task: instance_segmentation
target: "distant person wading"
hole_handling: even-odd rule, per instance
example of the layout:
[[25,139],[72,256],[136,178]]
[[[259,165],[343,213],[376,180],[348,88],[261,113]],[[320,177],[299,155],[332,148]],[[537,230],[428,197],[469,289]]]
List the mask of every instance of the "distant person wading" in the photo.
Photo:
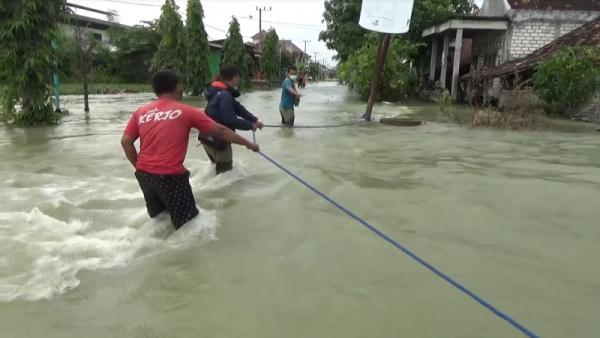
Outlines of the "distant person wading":
[[[262,129],[263,124],[241,104],[235,99],[240,96],[237,86],[239,85],[240,77],[238,69],[233,65],[223,65],[220,69],[218,78],[209,86],[205,93],[206,98],[208,102],[206,113],[210,118],[234,131],[237,129],[242,130],[251,130]],[[215,164],[216,168],[216,173],[219,174],[233,169],[233,155],[231,145],[229,141],[217,136],[207,135],[201,131],[198,138],[202,143],[205,150],[211,162]]]
[[288,71],[287,78],[283,81],[282,88],[282,93],[281,100],[279,108],[282,120],[282,124],[287,127],[294,127],[295,115],[294,106],[298,106],[300,98],[302,95],[298,93],[295,84],[296,79],[297,81],[297,68],[294,66],[289,66]]

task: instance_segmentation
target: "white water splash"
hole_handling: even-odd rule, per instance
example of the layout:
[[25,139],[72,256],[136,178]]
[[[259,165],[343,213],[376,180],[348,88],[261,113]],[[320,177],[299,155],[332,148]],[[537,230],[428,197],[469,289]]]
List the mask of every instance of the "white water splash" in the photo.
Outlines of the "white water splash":
[[144,256],[155,254],[163,250],[178,248],[200,241],[216,240],[217,221],[214,212],[200,210],[200,215],[165,240],[164,239],[172,230],[168,215],[162,215],[153,220],[148,219],[144,209],[140,209],[123,215],[123,224],[142,224],[138,227],[120,226],[96,230],[94,224],[76,219],[62,221],[45,214],[38,207],[29,212],[0,212],[0,251],[2,271],[0,275],[0,302],[8,302],[19,299],[30,301],[55,297],[75,288],[81,283],[76,274],[83,270],[107,269],[122,266]]

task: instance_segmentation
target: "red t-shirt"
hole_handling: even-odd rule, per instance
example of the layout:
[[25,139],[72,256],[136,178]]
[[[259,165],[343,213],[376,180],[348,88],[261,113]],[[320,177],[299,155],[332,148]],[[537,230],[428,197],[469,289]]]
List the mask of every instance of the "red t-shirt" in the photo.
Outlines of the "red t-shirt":
[[192,127],[206,134],[213,128],[215,122],[199,109],[186,105],[170,99],[160,99],[139,108],[134,112],[125,129],[124,134],[134,138],[140,138],[140,148],[135,169],[154,174],[183,174],[186,170],[183,164],[187,151],[190,131]]

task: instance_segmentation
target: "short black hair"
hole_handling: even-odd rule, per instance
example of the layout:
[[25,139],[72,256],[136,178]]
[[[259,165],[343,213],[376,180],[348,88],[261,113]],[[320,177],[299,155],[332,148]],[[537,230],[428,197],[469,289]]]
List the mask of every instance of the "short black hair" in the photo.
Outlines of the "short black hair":
[[292,65],[293,66],[289,66],[288,68],[288,72],[290,72],[292,70],[297,71],[297,67]]
[[220,66],[219,73],[220,79],[223,81],[230,81],[234,79],[235,77],[239,75],[239,71],[237,67],[235,65],[229,64],[225,64]]
[[154,92],[158,96],[165,94],[175,92],[180,81],[180,74],[172,70],[160,70],[153,75],[152,80],[152,85]]

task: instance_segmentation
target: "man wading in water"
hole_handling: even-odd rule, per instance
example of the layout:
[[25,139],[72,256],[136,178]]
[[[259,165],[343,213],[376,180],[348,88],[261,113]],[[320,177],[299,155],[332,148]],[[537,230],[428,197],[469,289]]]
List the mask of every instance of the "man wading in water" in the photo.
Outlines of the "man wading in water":
[[282,93],[280,105],[279,109],[282,119],[282,124],[287,127],[293,127],[295,118],[294,106],[298,105],[301,94],[298,93],[295,86],[295,82],[297,78],[297,70],[295,66],[290,66],[288,69],[288,76],[284,81],[282,85]]
[[[169,212],[173,225],[177,229],[199,214],[189,181],[190,174],[183,164],[187,152],[190,129],[195,128],[207,135],[215,136],[232,143],[243,145],[255,152],[259,151],[259,146],[238,135],[226,127],[215,122],[198,109],[178,102],[182,97],[182,89],[179,83],[179,76],[175,71],[165,70],[156,73],[152,79],[152,86],[159,99],[139,108],[134,112],[125,129],[121,142],[125,154],[136,170],[135,174],[145,199],[149,216],[153,218],[165,211]],[[140,137],[140,152],[135,149],[134,142]]]
[[[235,99],[241,95],[237,89],[239,84],[240,78],[238,69],[233,65],[224,65],[220,67],[219,76],[209,87],[205,93],[206,98],[208,102],[206,114],[215,121],[233,130],[251,130],[262,129],[263,124],[242,105]],[[217,136],[205,135],[201,132],[198,138],[203,144],[203,146],[209,158],[216,166],[216,173],[219,174],[231,170],[233,161],[231,143]]]

